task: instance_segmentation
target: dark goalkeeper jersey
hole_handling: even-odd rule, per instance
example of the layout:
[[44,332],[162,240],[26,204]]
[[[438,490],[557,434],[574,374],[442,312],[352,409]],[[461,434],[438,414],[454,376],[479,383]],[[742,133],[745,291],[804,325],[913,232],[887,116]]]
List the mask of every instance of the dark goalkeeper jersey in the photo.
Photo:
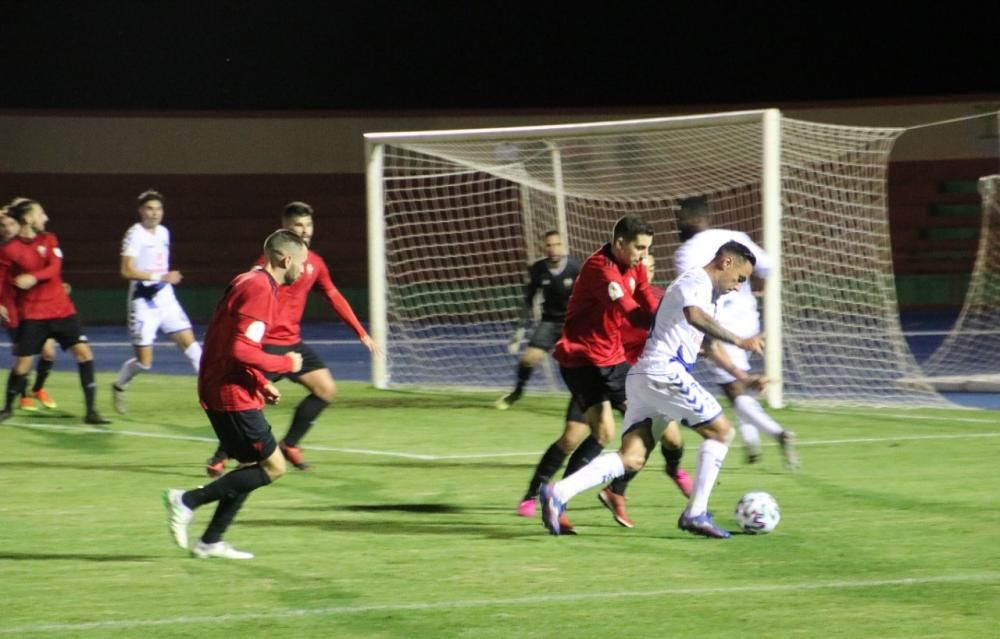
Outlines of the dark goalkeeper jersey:
[[529,280],[525,286],[525,317],[529,320],[535,294],[541,289],[543,298],[542,311],[542,321],[555,322],[562,322],[565,317],[568,303],[573,286],[580,271],[580,262],[574,257],[565,255],[555,269],[551,269],[547,258],[543,258],[536,261],[528,268]]

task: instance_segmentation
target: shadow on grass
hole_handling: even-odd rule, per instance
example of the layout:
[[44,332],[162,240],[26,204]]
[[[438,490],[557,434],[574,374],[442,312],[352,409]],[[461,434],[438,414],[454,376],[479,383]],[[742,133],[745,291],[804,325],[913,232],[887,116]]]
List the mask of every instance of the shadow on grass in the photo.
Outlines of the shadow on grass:
[[8,560],[13,561],[57,561],[61,560],[68,561],[111,562],[143,562],[156,560],[160,557],[137,555],[106,555],[65,553],[67,554],[43,553],[32,553],[0,552],[0,561]]
[[129,464],[116,463],[112,464],[102,463],[80,463],[37,461],[15,461],[4,463],[5,468],[15,469],[20,468],[27,470],[38,469],[94,471],[108,471],[118,473],[134,473],[173,476],[178,477],[178,464],[152,465],[143,463]]

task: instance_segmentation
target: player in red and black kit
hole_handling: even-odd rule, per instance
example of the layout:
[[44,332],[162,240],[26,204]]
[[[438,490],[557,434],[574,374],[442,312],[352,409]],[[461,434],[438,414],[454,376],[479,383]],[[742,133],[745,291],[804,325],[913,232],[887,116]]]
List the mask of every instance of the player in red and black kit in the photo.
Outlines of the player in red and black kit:
[[[299,469],[306,470],[308,466],[298,444],[325,408],[333,401],[336,391],[335,381],[328,367],[312,349],[302,341],[300,325],[310,291],[317,289],[323,294],[336,314],[353,329],[362,343],[372,352],[379,352],[379,348],[361,325],[347,301],[333,284],[326,263],[321,257],[310,249],[302,277],[292,285],[280,289],[278,310],[274,321],[263,341],[264,351],[275,355],[293,351],[303,354],[302,370],[294,374],[270,376],[273,382],[284,376],[306,387],[311,392],[297,407],[286,435],[278,444],[286,459]],[[297,234],[309,246],[313,234],[313,208],[304,202],[293,202],[285,206],[282,217],[283,228]],[[225,452],[220,449],[207,462],[206,473],[213,478],[224,471],[226,460]]]
[[306,245],[298,235],[280,229],[269,236],[264,244],[265,264],[235,278],[218,304],[207,329],[198,380],[199,399],[225,452],[242,463],[238,468],[205,486],[187,491],[168,489],[164,495],[170,531],[177,545],[188,549],[187,529],[198,506],[217,501],[216,511],[204,533],[191,552],[198,558],[251,559],[253,554],[235,549],[221,538],[251,492],[279,478],[285,472],[285,462],[262,411],[265,401],[276,404],[281,394],[261,371],[280,374],[298,372],[303,364],[301,355],[293,351],[279,356],[264,352],[261,343],[277,312],[279,284],[290,285],[302,274],[307,254]]
[[[44,386],[55,361],[55,341],[49,338],[43,346],[37,363],[35,380],[30,392],[26,392],[20,399],[19,408],[28,411],[37,411],[35,399],[47,409],[57,409],[57,404],[50,396]],[[12,344],[12,354],[16,355],[18,339],[18,328],[20,317],[17,308],[18,289],[13,285],[13,278],[8,274],[8,279],[3,288],[0,304],[7,310],[7,318],[0,318],[0,322],[6,328]],[[0,211],[0,246],[20,235],[20,224],[7,214],[8,206],[4,206]],[[16,198],[11,204],[15,204],[27,198]]]
[[[35,355],[39,354],[47,338],[54,338],[64,350],[69,350],[76,357],[86,405],[85,423],[101,425],[112,423],[99,414],[95,407],[96,390],[93,357],[86,336],[82,334],[75,308],[66,291],[61,277],[62,253],[55,235],[44,231],[48,218],[42,206],[34,200],[24,199],[8,207],[8,212],[21,226],[19,236],[0,247],[0,299],[4,298],[3,289],[12,283],[18,289],[17,300],[20,321],[15,363],[7,382],[5,406],[0,415],[0,422],[12,416],[14,402],[24,394],[27,378]],[[0,315],[7,313],[5,308]]]
[[[560,366],[561,374],[576,403],[584,412],[584,419],[592,434],[573,451],[567,466],[568,474],[586,465],[601,452],[614,433],[613,406],[625,406],[625,377],[629,367],[622,340],[622,326],[627,323],[637,326],[648,325],[657,304],[642,262],[652,241],[653,228],[639,217],[625,215],[614,224],[611,242],[601,247],[584,262],[570,298],[561,336],[552,354]],[[564,531],[569,523],[563,512],[560,516]],[[546,502],[544,485],[541,490],[542,504]]]

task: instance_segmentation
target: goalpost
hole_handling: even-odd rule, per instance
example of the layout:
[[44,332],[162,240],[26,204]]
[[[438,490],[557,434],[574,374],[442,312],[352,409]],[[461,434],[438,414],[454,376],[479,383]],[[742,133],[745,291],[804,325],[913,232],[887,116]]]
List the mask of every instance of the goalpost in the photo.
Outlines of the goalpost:
[[679,244],[675,219],[678,201],[689,196],[706,196],[713,212],[713,225],[745,231],[770,253],[778,266],[766,285],[762,312],[767,338],[766,371],[774,380],[768,399],[776,407],[787,399],[891,405],[945,405],[929,385],[912,381],[919,371],[900,330],[893,279],[885,186],[888,154],[903,129],[837,126],[790,119],[772,109],[692,116],[516,128],[366,134],[371,318],[372,336],[386,347],[386,356],[373,362],[373,383],[380,388],[412,385],[500,389],[512,386],[515,361],[504,346],[519,317],[526,266],[547,229],[561,230],[567,250],[582,259],[608,240],[613,221],[625,214],[639,214],[655,227],[652,251],[658,262],[657,283],[664,286],[674,277],[672,254]]

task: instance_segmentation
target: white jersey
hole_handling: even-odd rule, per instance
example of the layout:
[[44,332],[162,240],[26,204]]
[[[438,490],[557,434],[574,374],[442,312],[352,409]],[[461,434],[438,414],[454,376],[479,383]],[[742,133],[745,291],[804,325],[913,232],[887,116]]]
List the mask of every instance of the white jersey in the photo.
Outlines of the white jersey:
[[151,231],[143,227],[141,223],[136,223],[126,231],[122,244],[121,255],[132,257],[136,269],[156,274],[166,274],[169,270],[170,234],[166,227],[159,225]]
[[704,337],[703,333],[688,323],[684,311],[685,307],[696,306],[710,316],[715,316],[714,287],[706,271],[700,266],[684,272],[667,288],[656,312],[642,355],[630,372],[652,375],[664,375],[671,363],[678,363],[690,371],[696,359]]
[[[175,297],[172,284],[161,281],[146,281],[132,280],[129,284],[128,301],[128,317],[132,343],[141,346],[153,345],[158,330],[170,334],[191,328],[191,322]],[[121,255],[133,258],[133,265],[137,270],[163,275],[169,271],[169,256],[170,236],[167,228],[159,224],[152,232],[137,222],[126,231],[123,241]]]
[[[755,255],[756,263],[753,273],[764,280],[770,273],[772,264],[770,258],[762,248],[751,240],[749,236],[742,232],[723,229],[708,229],[698,233],[682,244],[675,253],[674,257],[676,272],[680,274],[695,267],[702,267],[711,262],[720,246],[730,241],[736,241],[747,247]],[[757,300],[752,291],[749,279],[737,290],[719,297],[717,301],[717,320],[725,327],[741,337],[747,337],[757,334],[760,330],[760,323]]]

